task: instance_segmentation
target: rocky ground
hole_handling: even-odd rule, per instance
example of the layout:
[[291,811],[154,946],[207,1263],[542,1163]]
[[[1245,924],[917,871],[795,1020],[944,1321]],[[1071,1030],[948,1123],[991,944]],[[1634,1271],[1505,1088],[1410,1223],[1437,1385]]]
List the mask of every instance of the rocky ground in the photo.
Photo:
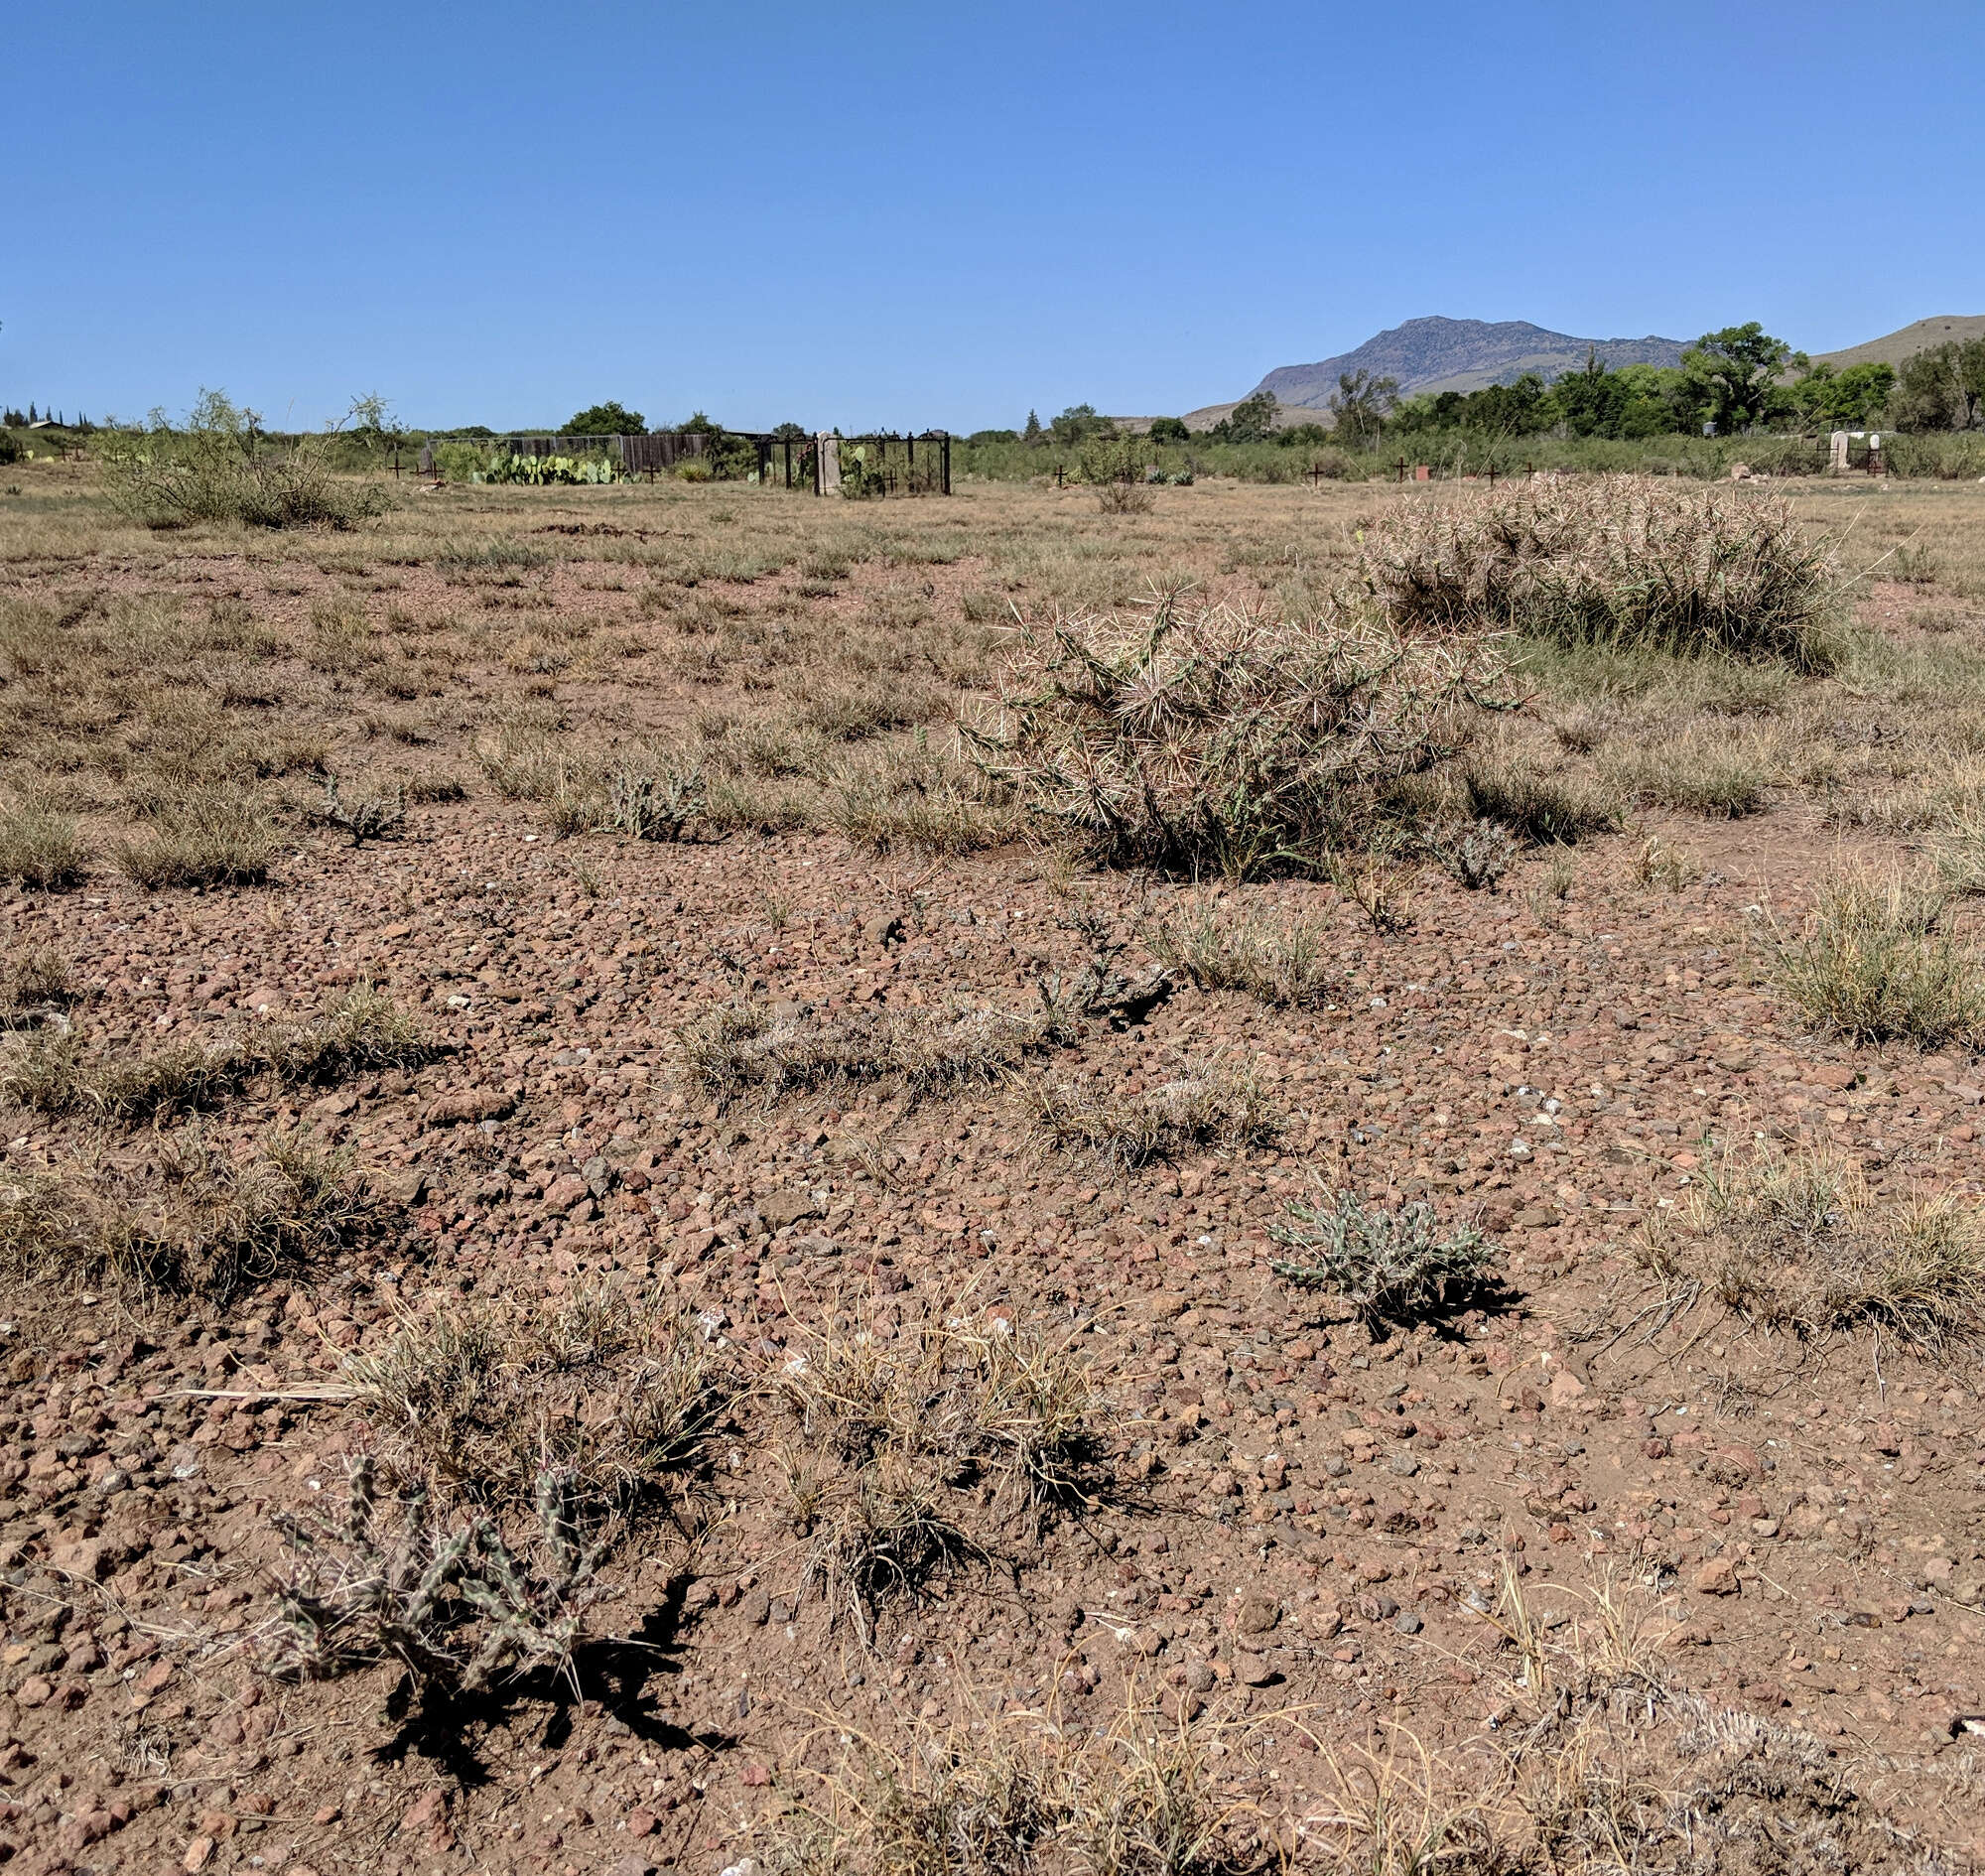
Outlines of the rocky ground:
[[[1285,1009],[1188,984],[1082,1023],[995,1082],[916,1098],[901,1079],[723,1099],[685,1078],[683,1031],[729,1004],[818,1012],[1031,1006],[1103,950],[1146,970],[1145,935],[1188,888],[1071,871],[1020,842],[941,861],[873,856],[832,831],[735,832],[674,844],[555,835],[540,808],[470,783],[466,799],[416,803],[390,842],[298,830],[261,886],[153,892],[100,866],[75,890],[0,897],[0,942],[68,959],[76,995],[60,1018],[98,1051],[128,1055],[320,1014],[360,982],[380,986],[441,1049],[429,1062],[294,1087],[252,1078],[193,1124],[231,1156],[298,1125],[350,1155],[365,1214],[338,1250],[203,1298],[105,1279],[17,1285],[6,1306],[0,1472],[0,1851],[20,1870],[718,1871],[777,1853],[771,1817],[852,1738],[886,1741],[1047,1709],[1082,1727],[1153,1701],[1172,1722],[1247,1734],[1249,1775],[1292,1816],[1329,1811],[1342,1756],[1410,1736],[1445,1766],[1480,1766],[1535,1705],[1504,1632],[1524,1609],[1552,1650],[1619,1610],[1663,1684],[1813,1736],[1847,1814],[1888,1816],[1957,1859],[1979,1848],[1985,1776],[1963,1716],[1985,1712],[1985,1439],[1972,1353],[1940,1363],[1873,1335],[1771,1335],[1648,1266],[1650,1227],[1757,1137],[1831,1146],[1880,1186],[1980,1192],[1983,1078],[1971,1056],[1829,1039],[1774,984],[1767,941],[1848,837],[1793,797],[1754,820],[1640,814],[1631,831],[1582,842],[1550,891],[1527,860],[1493,893],[1416,875],[1409,928],[1381,933],[1333,886],[1292,881],[1236,889],[1233,904],[1325,924],[1333,977],[1321,1007]],[[638,1522],[607,1564],[572,1664],[455,1697],[386,1663],[324,1681],[272,1675],[273,1587],[296,1565],[272,1515],[342,1510],[348,1461],[383,1436],[350,1390],[351,1361],[464,1295],[559,1299],[608,1281],[686,1308],[736,1394],[673,1507]],[[960,1498],[973,1548],[866,1619],[827,1593],[795,1522],[777,1378],[830,1326],[950,1323],[1016,1326],[1069,1349],[1098,1392],[1087,1501],[1034,1520],[987,1489]],[[1383,1333],[1272,1273],[1272,1230],[1321,1183],[1478,1223],[1500,1246],[1503,1287],[1448,1319]],[[1127,1099],[1178,1077],[1183,1065],[1252,1071],[1275,1110],[1265,1143],[1189,1150],[1133,1168],[1050,1144],[1030,1122],[1029,1092],[1048,1077],[1094,1077]],[[6,1118],[0,1183],[143,1162],[159,1129],[18,1105]],[[16,563],[15,593],[211,577],[197,542],[171,565]],[[613,709],[610,670],[565,693],[577,713]],[[1666,881],[1644,876],[1651,834],[1690,857]],[[665,720],[672,692],[636,689],[630,709]]]

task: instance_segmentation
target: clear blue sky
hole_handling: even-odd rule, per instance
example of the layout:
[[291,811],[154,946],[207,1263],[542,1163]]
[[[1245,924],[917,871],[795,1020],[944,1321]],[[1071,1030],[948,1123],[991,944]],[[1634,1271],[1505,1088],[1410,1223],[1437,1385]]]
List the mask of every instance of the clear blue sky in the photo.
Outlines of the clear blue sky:
[[14,0],[1,29],[11,95],[0,216],[0,398],[130,417],[218,385],[277,421],[316,422],[376,389],[411,423],[554,424],[596,398],[618,397],[659,423],[701,407],[733,426],[1005,425],[1085,399],[1110,412],[1164,413],[1242,394],[1270,366],[1325,357],[1414,315],[1524,319],[1583,335],[1681,335],[1752,318],[1811,351],[1853,343],[1932,313],[1984,313],[1985,6],[1960,4],[810,4],[749,0],[697,4],[107,4]]

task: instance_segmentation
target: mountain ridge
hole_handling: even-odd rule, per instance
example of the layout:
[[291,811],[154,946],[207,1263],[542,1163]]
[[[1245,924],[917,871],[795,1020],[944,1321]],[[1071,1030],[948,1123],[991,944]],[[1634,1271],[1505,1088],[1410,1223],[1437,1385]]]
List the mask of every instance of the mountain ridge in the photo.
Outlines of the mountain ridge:
[[1284,365],[1268,371],[1254,389],[1272,393],[1280,404],[1306,410],[1322,410],[1341,373],[1366,370],[1374,377],[1393,377],[1402,396],[1476,390],[1532,372],[1549,379],[1584,366],[1589,355],[1614,368],[1633,363],[1677,366],[1688,341],[1651,335],[1641,338],[1588,338],[1550,331],[1525,321],[1488,322],[1428,316],[1382,332],[1349,352],[1307,364]]

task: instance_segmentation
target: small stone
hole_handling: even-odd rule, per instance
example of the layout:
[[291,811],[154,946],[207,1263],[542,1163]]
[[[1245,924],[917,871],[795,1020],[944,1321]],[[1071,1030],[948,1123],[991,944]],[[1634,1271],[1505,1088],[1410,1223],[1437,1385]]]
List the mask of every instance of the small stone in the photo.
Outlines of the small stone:
[[1693,1587],[1700,1593],[1719,1596],[1737,1595],[1740,1587],[1735,1564],[1729,1557],[1719,1556],[1709,1560],[1696,1571],[1692,1579]]
[[1260,1635],[1272,1631],[1280,1620],[1280,1606],[1274,1599],[1263,1596],[1249,1596],[1242,1601],[1236,1612],[1235,1626],[1242,1635]]
[[1410,1612],[1400,1613],[1392,1625],[1397,1633],[1408,1636],[1418,1634],[1424,1626],[1422,1618]]

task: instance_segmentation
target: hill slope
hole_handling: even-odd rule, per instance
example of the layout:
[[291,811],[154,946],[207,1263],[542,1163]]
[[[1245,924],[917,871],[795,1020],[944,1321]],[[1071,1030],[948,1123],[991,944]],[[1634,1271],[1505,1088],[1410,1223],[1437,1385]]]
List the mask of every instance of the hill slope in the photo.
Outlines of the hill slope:
[[1950,341],[1965,342],[1985,335],[1985,316],[1933,316],[1862,344],[1829,353],[1814,354],[1814,362],[1827,362],[1839,369],[1865,362],[1881,362],[1897,365],[1919,350]]
[[1320,409],[1342,373],[1361,370],[1397,379],[1401,396],[1451,390],[1470,391],[1495,383],[1509,383],[1529,370],[1548,378],[1583,366],[1590,350],[1611,367],[1640,362],[1672,367],[1679,362],[1685,341],[1652,335],[1637,339],[1590,339],[1548,331],[1526,322],[1486,322],[1429,316],[1381,333],[1348,353],[1307,364],[1285,366],[1269,371],[1256,388],[1272,392],[1282,405]]

